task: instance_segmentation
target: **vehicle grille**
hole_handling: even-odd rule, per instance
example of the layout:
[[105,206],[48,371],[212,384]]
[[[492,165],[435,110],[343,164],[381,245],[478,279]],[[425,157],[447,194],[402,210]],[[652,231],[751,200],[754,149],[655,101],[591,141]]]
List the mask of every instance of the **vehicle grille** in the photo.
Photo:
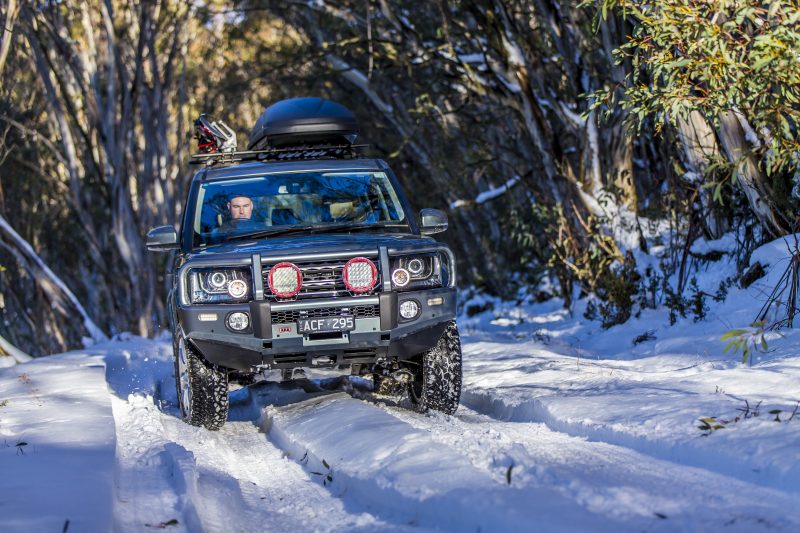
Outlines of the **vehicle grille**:
[[[313,318],[336,317],[346,315],[351,315],[357,319],[366,318],[379,318],[379,305],[370,305],[368,306],[338,307],[327,307],[307,310],[306,318]],[[296,322],[301,316],[301,311],[294,310],[290,311],[271,311],[271,320],[273,324],[292,323]]]
[[[306,262],[300,262],[294,263],[300,268],[303,278],[303,283],[297,299],[318,298],[326,298],[342,296],[361,296],[349,292],[344,284],[343,277],[344,266],[349,258],[341,258],[328,261]],[[265,300],[277,301],[276,297],[270,292],[268,278],[272,264],[265,264],[262,269],[264,284]],[[380,272],[375,287],[370,293],[362,295],[366,296],[380,291]],[[380,266],[376,263],[376,268]]]

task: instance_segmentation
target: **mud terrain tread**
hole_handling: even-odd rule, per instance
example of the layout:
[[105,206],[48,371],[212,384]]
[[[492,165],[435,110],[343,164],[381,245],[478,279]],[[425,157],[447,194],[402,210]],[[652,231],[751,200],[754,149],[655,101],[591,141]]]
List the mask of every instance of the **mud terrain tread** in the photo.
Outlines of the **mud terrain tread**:
[[[228,391],[228,377],[227,372],[204,361],[187,342],[186,346],[189,380],[191,391],[191,405],[185,421],[194,426],[202,426],[210,430],[218,430],[226,423],[229,406]],[[180,382],[178,374],[177,356],[177,350],[175,367],[177,388],[180,402]]]
[[193,410],[193,425],[201,425],[210,430],[218,430],[226,423],[229,406],[228,393],[228,382],[227,373],[209,365],[192,352],[189,360],[190,368],[190,381],[192,388],[192,397],[197,399]]
[[462,382],[462,357],[459,333],[455,322],[450,322],[437,343],[432,349],[422,354],[422,361],[421,370],[418,374],[419,379],[410,386],[419,389],[419,394],[411,394],[412,400],[416,400],[419,411],[431,409],[448,414],[454,414],[458,407],[460,399]]

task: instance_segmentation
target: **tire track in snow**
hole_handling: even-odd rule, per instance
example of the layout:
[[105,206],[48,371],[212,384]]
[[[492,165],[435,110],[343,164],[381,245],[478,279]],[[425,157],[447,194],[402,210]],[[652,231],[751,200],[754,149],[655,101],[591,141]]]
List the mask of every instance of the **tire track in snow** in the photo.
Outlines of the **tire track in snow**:
[[591,441],[610,444],[627,448],[654,458],[685,466],[703,469],[750,484],[797,493],[799,487],[797,477],[792,474],[798,470],[797,465],[788,473],[763,472],[747,463],[715,450],[696,447],[689,443],[667,442],[626,433],[604,425],[594,425],[561,419],[551,413],[545,402],[538,398],[506,400],[492,391],[480,389],[462,390],[462,404],[475,411],[498,421],[526,422],[543,424],[553,431],[587,439]]
[[143,531],[153,526],[176,520],[175,531],[199,531],[203,528],[195,506],[196,496],[196,467],[192,454],[182,447],[163,438],[164,429],[160,422],[159,414],[151,399],[138,395],[131,395],[127,402],[112,395],[112,402],[117,434],[117,461],[115,477],[114,531]]
[[[282,452],[269,442],[252,416],[258,416],[242,398],[248,392],[234,392],[230,421],[221,431],[213,432],[187,425],[178,418],[175,406],[159,400],[158,395],[162,390],[169,399],[174,395],[174,381],[169,366],[171,357],[138,357],[135,353],[107,357],[107,380],[111,389],[117,435],[116,499],[114,509],[115,531],[149,531],[176,518],[179,523],[169,526],[169,531],[237,532],[263,529],[279,531],[399,530],[360,510],[347,511],[340,501],[309,477],[300,465],[286,458]],[[157,368],[142,369],[142,360]]]
[[682,466],[641,454],[628,448],[600,442],[594,442],[553,431],[542,423],[501,422],[461,407],[454,417],[434,413],[422,415],[386,405],[387,411],[416,428],[428,432],[435,441],[462,452],[474,466],[488,473],[498,483],[537,488],[548,487],[573,500],[588,510],[619,521],[618,528],[622,530],[718,530],[722,528],[732,531],[797,531],[800,527],[800,513],[794,510],[797,500],[785,494],[697,468]]
[[606,518],[590,513],[561,495],[547,488],[527,487],[523,490],[498,483],[487,473],[473,467],[463,454],[437,442],[427,432],[415,428],[373,404],[354,399],[342,392],[282,406],[266,406],[264,423],[271,439],[311,472],[318,472],[320,480],[349,506],[364,507],[384,518],[415,525],[452,530],[510,531],[530,528],[532,523],[546,531],[569,531],[613,527]]

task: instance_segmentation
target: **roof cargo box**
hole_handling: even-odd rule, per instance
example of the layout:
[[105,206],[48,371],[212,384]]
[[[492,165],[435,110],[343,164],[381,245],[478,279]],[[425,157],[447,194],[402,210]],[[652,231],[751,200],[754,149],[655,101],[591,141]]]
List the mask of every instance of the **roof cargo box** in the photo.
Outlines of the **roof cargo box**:
[[334,145],[349,145],[353,144],[359,132],[355,117],[348,109],[338,103],[315,97],[306,97],[283,100],[268,107],[262,114],[249,136],[248,150],[264,150],[297,146]]

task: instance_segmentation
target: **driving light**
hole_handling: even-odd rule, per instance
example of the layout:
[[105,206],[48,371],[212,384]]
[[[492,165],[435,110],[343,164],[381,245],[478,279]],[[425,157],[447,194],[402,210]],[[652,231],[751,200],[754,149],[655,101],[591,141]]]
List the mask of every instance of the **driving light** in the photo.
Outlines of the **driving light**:
[[413,300],[406,300],[401,303],[399,307],[399,311],[400,315],[403,319],[409,320],[415,318],[419,314],[420,308],[419,304]]
[[354,293],[363,293],[372,290],[377,280],[377,269],[372,261],[363,257],[356,257],[348,261],[344,266],[343,275],[344,283],[348,290]]
[[248,290],[248,286],[246,282],[240,279],[236,279],[229,282],[228,287],[228,293],[234,298],[238,299],[243,297],[247,294]]
[[402,268],[399,268],[392,272],[392,279],[393,283],[397,286],[402,287],[408,284],[411,277],[408,271]]
[[279,298],[288,298],[296,296],[300,292],[302,285],[302,273],[300,269],[292,263],[286,262],[276,264],[270,269],[268,277],[268,282],[270,290]]
[[230,329],[237,331],[242,331],[246,330],[249,326],[249,317],[246,313],[242,312],[235,312],[228,315],[227,320],[227,324]]

